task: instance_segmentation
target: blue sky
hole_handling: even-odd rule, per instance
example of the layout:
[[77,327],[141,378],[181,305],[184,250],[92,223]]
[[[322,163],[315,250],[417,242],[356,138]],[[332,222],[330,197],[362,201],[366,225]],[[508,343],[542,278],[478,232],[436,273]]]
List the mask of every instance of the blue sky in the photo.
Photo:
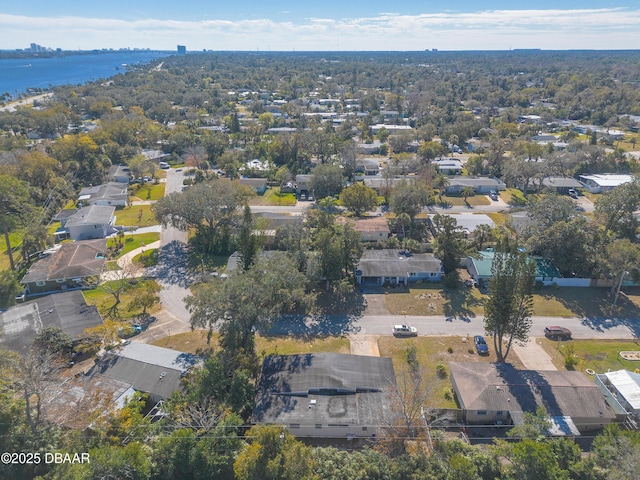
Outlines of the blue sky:
[[114,0],[95,2],[29,0],[24,2],[4,1],[0,9],[0,49],[27,48],[31,42],[54,48],[73,49],[116,48],[128,47],[175,50],[177,44],[187,45],[188,50],[298,50],[421,50],[435,48],[442,50],[505,50],[511,48],[575,49],[640,49],[640,1],[543,0],[513,7],[513,0],[435,1],[323,0],[312,2],[284,0],[251,1],[149,0]]

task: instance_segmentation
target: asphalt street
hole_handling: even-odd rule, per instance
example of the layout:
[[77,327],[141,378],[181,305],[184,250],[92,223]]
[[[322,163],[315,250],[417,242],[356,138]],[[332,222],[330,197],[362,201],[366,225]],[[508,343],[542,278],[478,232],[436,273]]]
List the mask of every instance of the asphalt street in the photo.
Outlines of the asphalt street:
[[[340,315],[320,316],[287,316],[275,323],[267,333],[274,334],[312,335],[339,335],[343,334],[360,335],[391,335],[393,324],[408,324],[417,328],[419,335],[447,336],[452,335],[485,335],[483,316],[459,318],[461,317],[394,315],[388,315],[373,315],[351,316]],[[629,339],[638,338],[640,331],[640,319],[625,319],[546,317],[532,317],[532,327],[529,334],[533,337],[544,337],[544,328],[549,325],[559,325],[569,328],[576,339],[596,338],[605,339]]]

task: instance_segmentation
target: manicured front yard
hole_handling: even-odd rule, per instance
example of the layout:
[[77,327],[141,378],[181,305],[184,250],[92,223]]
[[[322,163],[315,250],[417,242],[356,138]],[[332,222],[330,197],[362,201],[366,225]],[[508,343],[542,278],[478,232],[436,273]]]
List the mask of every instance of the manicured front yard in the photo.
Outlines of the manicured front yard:
[[287,206],[295,205],[297,201],[294,193],[280,193],[280,187],[272,187],[267,189],[263,195],[259,195],[249,198],[249,204],[257,206],[260,205]]
[[[129,235],[130,234],[125,235],[123,239],[124,246],[115,258],[116,259],[121,257],[127,253],[138,248],[143,247],[160,240],[160,233],[151,232],[149,233]],[[107,247],[114,245],[118,240],[117,236],[108,240]]]
[[452,196],[446,195],[442,197],[442,198],[445,203],[449,203],[453,206],[464,206],[468,204],[469,206],[490,205],[490,202],[486,195],[476,195],[467,197],[467,204],[462,196]]
[[130,206],[121,209],[117,209],[115,213],[117,225],[128,226],[146,227],[159,224],[154,215],[151,209],[151,205],[136,205]]
[[134,198],[131,199],[134,201],[156,201],[163,197],[165,192],[166,184],[164,183],[156,183],[150,182],[143,184],[136,184],[131,187],[132,189]]

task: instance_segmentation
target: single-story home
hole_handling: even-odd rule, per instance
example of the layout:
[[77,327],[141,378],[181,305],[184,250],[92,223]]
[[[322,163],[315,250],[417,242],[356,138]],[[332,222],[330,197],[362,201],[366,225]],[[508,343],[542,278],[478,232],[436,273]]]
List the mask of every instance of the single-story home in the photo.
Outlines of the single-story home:
[[83,288],[92,277],[97,277],[103,272],[107,239],[97,239],[57,244],[52,248],[44,251],[39,258],[29,269],[20,282],[25,286],[29,294],[60,291]]
[[461,161],[457,159],[453,158],[446,158],[433,161],[432,164],[440,173],[447,175],[461,175],[463,170],[463,165]]
[[[491,250],[484,250],[476,255],[467,257],[466,263],[466,267],[471,277],[476,281],[480,283],[487,281],[492,278],[492,268],[495,252]],[[561,278],[560,272],[549,260],[538,257],[531,257],[536,265],[535,276],[535,280],[547,284],[552,284],[554,279]]]
[[267,178],[249,178],[241,177],[239,180],[239,184],[247,186],[253,189],[258,195],[262,195],[266,192],[267,186]]
[[361,235],[361,241],[366,242],[384,241],[389,238],[390,232],[387,219],[381,216],[377,216],[373,217],[358,218],[353,225],[353,229]]
[[633,415],[636,420],[640,420],[640,374],[626,370],[617,370],[595,375],[595,382],[607,398],[608,403],[612,406],[616,413],[621,416]]
[[105,376],[130,385],[134,390],[148,394],[152,402],[168,399],[174,391],[180,391],[183,387],[182,379],[190,370],[201,363],[201,359],[195,355],[174,350],[136,342],[131,342],[117,348],[107,351],[87,375],[94,376]]
[[293,435],[302,437],[306,436],[338,438],[371,437],[377,434],[382,418],[389,409],[389,398],[386,394],[386,389],[395,387],[395,376],[391,358],[331,353],[310,353],[294,355],[270,355],[264,359],[251,422],[255,424],[272,424],[283,425]]
[[119,182],[109,182],[105,184],[96,186],[86,187],[81,190],[79,195],[78,202],[84,205],[97,205],[126,206],[128,200],[127,185]]
[[122,165],[112,165],[109,169],[107,177],[109,182],[113,182],[122,183],[128,184],[131,178],[131,171],[128,166]]
[[569,189],[577,189],[583,187],[582,183],[573,178],[569,177],[563,177],[552,176],[546,177],[542,180],[542,187],[555,190],[558,194],[568,194]]
[[506,185],[501,181],[495,178],[484,177],[460,176],[451,177],[448,186],[446,189],[446,194],[460,194],[465,187],[472,187],[476,194],[488,194],[491,190],[496,191],[501,191],[506,190]]
[[67,236],[75,241],[104,238],[116,232],[115,226],[115,206],[94,205],[90,205],[76,211],[73,215],[61,220],[61,225],[63,230],[56,231],[56,235],[64,230],[69,235]]
[[631,182],[634,180],[634,176],[626,174],[593,174],[589,175],[580,175],[579,177],[588,191],[592,193],[601,193],[612,189],[623,184]]
[[378,195],[383,195],[387,189],[391,189],[398,183],[401,181],[405,181],[409,182],[415,179],[417,177],[406,177],[408,176],[398,177],[385,178],[382,176],[379,175],[375,176],[365,176],[363,180],[364,185],[375,190]]
[[36,334],[45,327],[55,326],[60,328],[75,340],[85,339],[85,329],[99,326],[103,321],[96,307],[87,305],[82,292],[76,290],[44,296],[28,302],[10,307],[5,311],[0,313],[0,344],[15,351],[21,351],[30,344]]
[[518,425],[524,422],[523,412],[535,413],[539,406],[544,407],[552,422],[552,433],[558,435],[578,435],[586,432],[599,430],[616,418],[600,389],[584,373],[577,371],[559,371],[519,370],[506,363],[453,363],[449,364],[451,382],[467,424],[486,425]]
[[406,251],[397,249],[385,249],[381,250],[366,250],[360,260],[356,275],[357,284],[393,285],[398,284],[408,285],[408,283],[423,280],[436,282],[441,280],[443,272],[441,261],[432,254],[412,254]]
[[378,175],[380,172],[380,164],[378,160],[374,158],[364,158],[357,161],[355,169],[355,172],[363,174],[366,176]]
[[494,221],[488,215],[484,214],[465,213],[449,214],[442,214],[444,215],[448,215],[454,219],[455,219],[458,226],[465,230],[468,234],[473,232],[479,225],[487,225],[493,228],[495,225]]

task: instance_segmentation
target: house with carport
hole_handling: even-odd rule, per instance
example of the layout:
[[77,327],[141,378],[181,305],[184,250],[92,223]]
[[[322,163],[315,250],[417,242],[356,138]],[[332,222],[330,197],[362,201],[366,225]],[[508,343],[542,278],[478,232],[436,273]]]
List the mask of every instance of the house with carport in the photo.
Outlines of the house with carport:
[[508,363],[481,363],[477,362],[459,363],[450,362],[449,366],[451,383],[466,423],[470,425],[492,426],[497,425],[524,425],[524,412],[535,413],[538,407],[544,408],[552,423],[550,434],[574,436],[600,430],[615,419],[616,415],[607,403],[602,392],[587,375],[579,371],[521,370]]
[[407,285],[414,282],[423,281],[436,282],[441,280],[443,273],[442,262],[432,254],[425,253],[421,254],[413,254],[405,250],[395,249],[384,249],[382,250],[366,250],[360,260],[356,274],[356,282],[361,285]]

